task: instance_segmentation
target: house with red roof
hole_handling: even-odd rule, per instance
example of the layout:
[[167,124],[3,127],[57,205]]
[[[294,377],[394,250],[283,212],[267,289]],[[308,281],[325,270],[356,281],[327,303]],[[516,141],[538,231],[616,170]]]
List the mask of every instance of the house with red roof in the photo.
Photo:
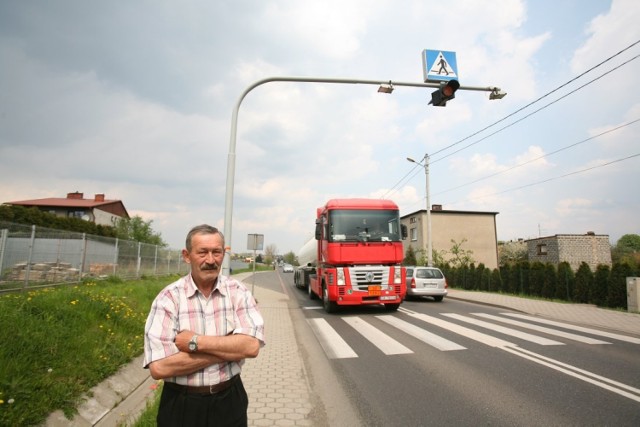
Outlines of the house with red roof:
[[121,200],[113,200],[105,199],[105,194],[96,194],[93,198],[85,199],[84,194],[77,191],[72,193],[68,193],[66,198],[48,198],[6,202],[6,204],[20,206],[31,207],[35,207],[43,211],[54,214],[61,217],[70,217],[79,218],[99,225],[114,226],[118,220],[123,218],[130,219],[129,215],[124,205]]

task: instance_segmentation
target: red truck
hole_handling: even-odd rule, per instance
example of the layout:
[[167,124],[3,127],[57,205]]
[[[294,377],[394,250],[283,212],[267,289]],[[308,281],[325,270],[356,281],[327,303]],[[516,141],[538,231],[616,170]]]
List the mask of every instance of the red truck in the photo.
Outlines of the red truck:
[[406,294],[405,270],[401,265],[404,256],[402,240],[407,236],[406,227],[400,224],[398,205],[389,200],[373,199],[332,199],[317,210],[315,237],[302,247],[298,254],[299,265],[294,274],[294,283],[299,288],[306,288],[311,299],[322,298],[324,309],[330,313],[336,311],[339,306],[383,304],[387,310],[394,311],[398,309]]

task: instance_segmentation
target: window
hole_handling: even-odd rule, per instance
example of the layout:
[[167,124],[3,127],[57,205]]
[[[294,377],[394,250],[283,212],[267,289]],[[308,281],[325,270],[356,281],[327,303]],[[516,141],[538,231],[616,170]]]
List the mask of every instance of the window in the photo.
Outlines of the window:
[[417,217],[411,217],[410,219],[410,223],[412,224],[417,222]]
[[342,210],[334,210],[329,213],[329,231],[330,229],[329,241],[335,242],[342,241],[394,241],[398,242],[401,240],[400,231],[400,222],[397,210],[352,210],[344,209]]
[[410,229],[410,237],[411,241],[417,241],[417,227],[416,229],[415,227]]
[[537,255],[547,255],[547,245],[545,244],[538,244],[537,247]]

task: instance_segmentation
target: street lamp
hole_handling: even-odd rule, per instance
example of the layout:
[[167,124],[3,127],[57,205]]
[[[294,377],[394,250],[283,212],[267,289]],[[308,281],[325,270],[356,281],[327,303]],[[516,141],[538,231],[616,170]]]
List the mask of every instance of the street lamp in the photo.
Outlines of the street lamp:
[[431,219],[430,189],[429,180],[429,157],[426,153],[422,162],[418,162],[411,158],[407,157],[407,160],[413,163],[415,163],[423,166],[424,168],[426,179],[426,199],[427,221],[427,266],[431,267],[433,263],[432,256],[432,242]]
[[392,93],[394,89],[393,85],[391,81],[388,82],[390,83],[384,83],[380,84],[380,85],[377,92],[380,93],[385,93],[390,94]]
[[[232,116],[229,149],[227,161],[227,175],[225,193],[224,226],[224,234],[227,244],[225,253],[230,255],[232,236],[232,218],[236,152],[238,113],[243,100],[253,89],[267,83],[274,82],[328,83],[333,84],[356,84],[379,85],[378,93],[392,93],[394,86],[428,88],[439,88],[441,83],[427,82],[423,83],[403,82],[396,82],[380,83],[387,80],[374,80],[315,77],[297,77],[283,76],[281,77],[271,77],[259,80],[248,86],[240,95],[232,112]],[[493,96],[491,99],[498,99],[503,92],[498,87],[485,87],[465,86],[458,89],[465,90],[492,92]],[[230,274],[230,256],[225,255],[222,264],[222,272],[225,276]],[[429,205],[428,194],[427,196],[427,205]],[[432,255],[429,251],[429,260]],[[429,215],[429,206],[427,206]]]

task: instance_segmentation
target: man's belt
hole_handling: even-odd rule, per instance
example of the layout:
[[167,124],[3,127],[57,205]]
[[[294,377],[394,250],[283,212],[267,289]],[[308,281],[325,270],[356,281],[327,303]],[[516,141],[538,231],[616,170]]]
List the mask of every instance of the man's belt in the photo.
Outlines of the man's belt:
[[182,385],[172,382],[165,382],[164,386],[177,391],[188,394],[194,394],[209,395],[218,393],[225,390],[229,388],[239,379],[240,375],[239,374],[226,381],[220,383],[207,386],[190,386]]

